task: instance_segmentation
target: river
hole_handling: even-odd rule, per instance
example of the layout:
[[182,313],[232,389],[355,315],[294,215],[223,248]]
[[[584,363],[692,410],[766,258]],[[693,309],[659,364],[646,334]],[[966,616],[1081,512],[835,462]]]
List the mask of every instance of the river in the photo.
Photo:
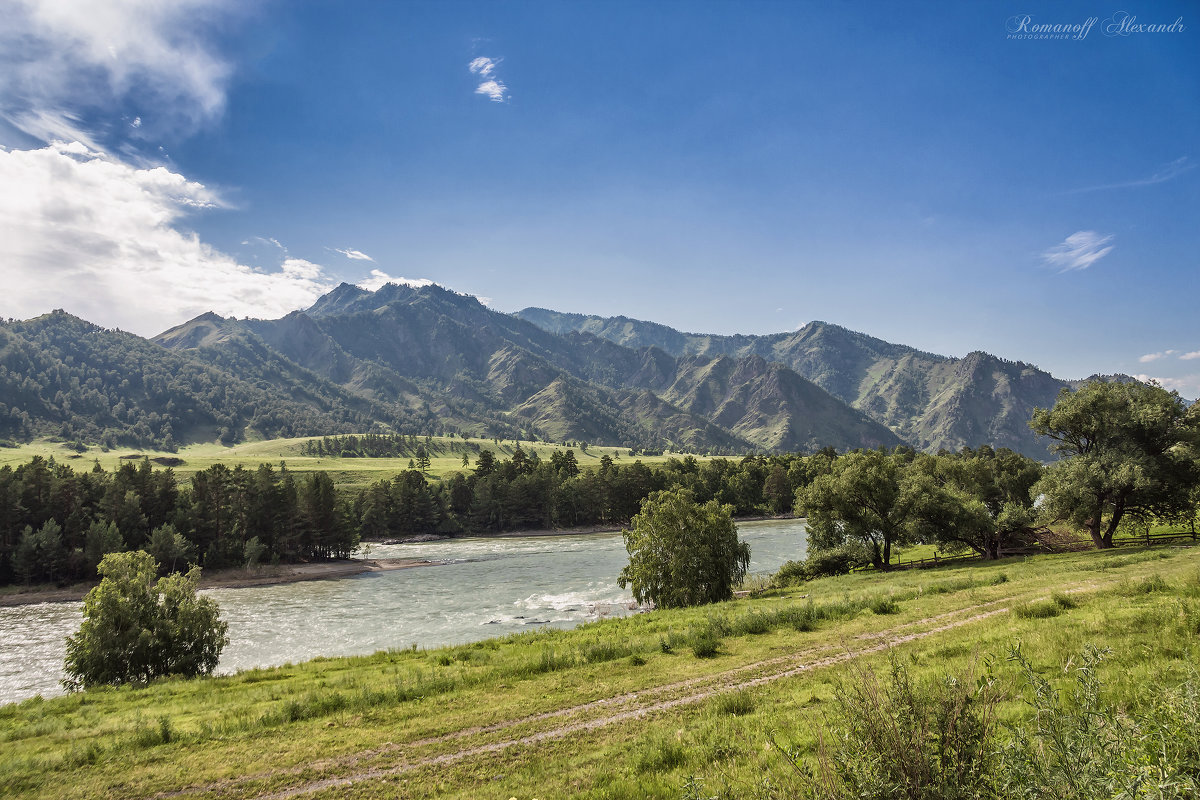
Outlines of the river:
[[[415,644],[422,648],[458,644],[543,626],[567,628],[608,615],[630,614],[631,594],[615,582],[628,559],[620,534],[586,534],[563,536],[455,539],[416,544],[371,546],[371,558],[415,558],[443,562],[439,565],[370,573],[334,580],[320,580],[249,588],[205,590],[220,604],[222,617],[229,623],[229,641],[218,667],[219,673],[307,660],[317,656],[364,654]],[[0,703],[16,702],[39,694],[46,697],[64,693],[60,685],[66,637],[79,628],[82,604],[74,602],[0,608]],[[751,574],[775,572],[785,561],[802,557],[807,543],[801,520],[738,523],[739,536],[751,545]]]

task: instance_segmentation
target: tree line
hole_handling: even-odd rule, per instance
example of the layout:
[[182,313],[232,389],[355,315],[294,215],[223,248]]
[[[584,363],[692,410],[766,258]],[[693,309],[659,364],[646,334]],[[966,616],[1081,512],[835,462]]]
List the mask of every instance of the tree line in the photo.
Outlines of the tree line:
[[465,451],[463,470],[432,481],[419,468],[408,469],[357,492],[339,495],[327,474],[316,472],[299,479],[283,466],[260,465],[256,470],[216,465],[193,476],[188,486],[179,487],[172,470],[154,471],[147,462],[78,474],[66,466],[38,458],[16,468],[0,467],[0,581],[59,581],[91,576],[104,552],[147,548],[163,565],[225,567],[266,559],[290,561],[347,556],[360,540],[424,534],[461,534],[627,524],[653,492],[685,488],[700,505],[713,500],[739,517],[798,514],[809,518],[811,559],[827,559],[838,568],[869,563],[885,569],[896,547],[922,542],[991,559],[1033,544],[1040,527],[1057,519],[1083,527],[1099,547],[1112,547],[1114,532],[1131,521],[1194,519],[1200,498],[1200,412],[1160,388],[1138,384],[1095,383],[1061,397],[1053,410],[1037,410],[1031,425],[1054,441],[1063,459],[1048,467],[1007,449],[987,447],[927,455],[906,447],[838,453],[830,447],[811,455],[749,455],[740,459],[673,457],[652,468],[639,460],[624,464],[605,454],[596,467],[581,468],[574,450],[557,450],[546,459],[517,445],[507,460],[482,447],[472,464]]
[[36,456],[24,465],[0,467],[0,583],[62,583],[94,577],[104,554],[141,549],[153,554],[164,573],[196,563],[210,569],[258,563],[263,560],[292,561],[348,557],[358,544],[357,530],[348,504],[339,497],[328,474],[316,472],[299,478],[282,465],[278,469],[265,462],[253,470],[217,464],[195,474],[187,485],[180,486],[172,469],[154,470],[145,458],[139,464],[125,463],[110,473],[97,464],[90,472],[76,472],[67,465]]
[[1050,439],[1061,459],[1047,467],[1007,450],[967,449],[955,454],[917,454],[905,449],[851,453],[833,461],[829,470],[797,493],[797,512],[809,517],[810,553],[805,577],[845,568],[856,561],[886,569],[894,546],[934,542],[949,551],[971,550],[988,559],[998,558],[1006,549],[1030,544],[1039,526],[1064,522],[1087,531],[1097,549],[1112,548],[1117,531],[1131,524],[1145,526],[1157,521],[1195,525],[1200,499],[1200,410],[1160,387],[1141,383],[1093,382],[1073,392],[1064,389],[1053,409],[1036,409],[1029,424],[1035,432]]

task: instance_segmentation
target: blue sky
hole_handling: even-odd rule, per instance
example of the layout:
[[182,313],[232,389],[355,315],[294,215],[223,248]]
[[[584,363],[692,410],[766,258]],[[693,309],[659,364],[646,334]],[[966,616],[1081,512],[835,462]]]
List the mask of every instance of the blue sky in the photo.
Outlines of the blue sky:
[[[229,315],[279,316],[342,280],[427,279],[483,298],[500,311],[528,306],[651,319],[690,331],[768,333],[820,319],[929,350],[958,356],[978,348],[1072,377],[1115,371],[1156,377],[1190,397],[1200,396],[1200,325],[1196,325],[1200,229],[1200,12],[1193,3],[997,3],[601,2],[276,2],[259,4],[190,0],[162,8],[149,0],[83,4],[18,2],[17,22],[0,35],[0,253],[9,287],[0,314],[24,318],[55,307],[148,335],[210,308]],[[1089,25],[1083,38],[1013,38],[1050,25]]]

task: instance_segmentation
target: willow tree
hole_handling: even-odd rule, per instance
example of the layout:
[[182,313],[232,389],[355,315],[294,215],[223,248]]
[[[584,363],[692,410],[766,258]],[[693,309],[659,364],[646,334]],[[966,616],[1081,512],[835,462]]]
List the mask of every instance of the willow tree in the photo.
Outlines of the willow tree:
[[690,489],[678,488],[654,492],[647,497],[623,534],[630,561],[621,573],[618,582],[621,587],[631,586],[635,599],[665,608],[685,607],[731,599],[734,587],[744,578],[749,565],[750,551],[748,544],[739,540],[730,508],[711,500],[703,504],[697,503]]
[[1035,409],[1030,425],[1034,431],[1053,440],[1052,450],[1064,458],[1049,468],[1032,492],[1044,496],[1044,511],[1053,518],[1069,520],[1086,528],[1097,548],[1112,548],[1114,533],[1125,516],[1172,516],[1192,502],[1191,495],[1199,479],[1197,460],[1200,443],[1200,407],[1189,408],[1177,394],[1157,386],[1138,382],[1112,383],[1094,381],[1074,392],[1063,388],[1053,409]]

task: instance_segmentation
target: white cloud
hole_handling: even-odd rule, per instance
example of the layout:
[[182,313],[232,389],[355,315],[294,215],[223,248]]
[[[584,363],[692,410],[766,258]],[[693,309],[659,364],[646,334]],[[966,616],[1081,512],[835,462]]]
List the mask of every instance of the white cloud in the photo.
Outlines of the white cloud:
[[0,263],[5,264],[5,289],[0,298],[0,315],[27,318],[58,307],[97,323],[150,336],[210,309],[222,315],[276,317],[307,306],[333,286],[316,263],[286,256],[279,270],[265,271],[246,266],[179,226],[188,213],[222,206],[220,196],[203,185],[162,167],[137,168],[76,143],[56,144],[37,150],[0,150]]
[[12,0],[4,4],[5,23],[0,29],[0,116],[27,134],[41,140],[75,140],[92,143],[80,126],[81,111],[111,109],[119,98],[131,97],[155,108],[155,119],[168,123],[193,125],[218,115],[223,109],[230,66],[204,41],[208,27],[239,8],[235,0]]
[[1139,357],[1139,362],[1144,363],[1154,362],[1175,354],[1177,350],[1168,350],[1159,352],[1146,354]]
[[1108,244],[1114,239],[1114,235],[1102,235],[1094,231],[1079,231],[1065,238],[1063,243],[1047,250],[1042,255],[1043,260],[1051,266],[1058,267],[1060,272],[1086,269],[1113,250],[1115,246]]
[[371,269],[369,277],[359,282],[357,286],[369,291],[375,291],[390,283],[408,286],[416,288],[433,285],[433,281],[426,279],[413,279],[391,276],[379,269]]
[[356,260],[375,261],[372,257],[358,250],[349,248],[345,249],[333,248],[333,251],[339,253],[352,260]]
[[1194,351],[1186,353],[1179,355],[1180,360],[1189,360],[1200,359],[1200,351]]
[[489,76],[495,69],[499,62],[490,58],[484,57],[477,57],[469,63],[468,67],[470,72],[485,77]]
[[1173,390],[1179,392],[1182,396],[1194,399],[1200,396],[1200,374],[1175,377],[1154,377],[1144,374],[1133,375],[1138,381],[1157,383],[1167,390]]
[[500,63],[501,59],[494,59],[486,57],[477,57],[468,64],[468,68],[471,73],[487,80],[479,82],[474,93],[484,95],[494,102],[503,102],[508,94],[508,88],[494,73]]
[[507,86],[500,82],[495,80],[489,80],[478,85],[474,93],[484,95],[494,102],[504,102],[508,90]]

